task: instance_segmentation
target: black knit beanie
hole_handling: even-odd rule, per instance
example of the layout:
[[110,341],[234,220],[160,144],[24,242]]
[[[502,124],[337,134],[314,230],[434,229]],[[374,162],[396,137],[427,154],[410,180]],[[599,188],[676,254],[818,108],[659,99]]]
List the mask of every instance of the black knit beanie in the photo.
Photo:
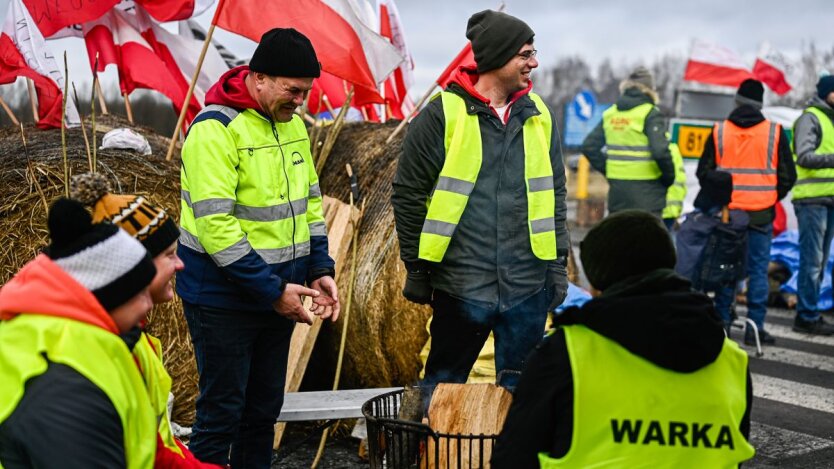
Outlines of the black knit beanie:
[[647,212],[636,210],[625,210],[610,215],[590,230],[580,245],[581,252],[580,256],[584,270],[589,281],[594,288],[603,291],[619,281],[632,276],[649,272],[661,268],[673,269],[676,262],[676,254],[667,230],[662,224],[659,218]]
[[105,310],[110,311],[123,304],[150,285],[156,273],[154,264],[144,247],[125,231],[110,223],[93,223],[90,215],[82,205],[71,199],[59,198],[49,210],[48,221],[51,243],[44,251],[57,265],[79,283],[93,293]]
[[763,103],[764,88],[760,81],[753,79],[746,79],[741,84],[738,89],[734,100],[739,104],[749,105],[761,110]]
[[270,76],[275,76],[301,78],[319,78],[321,67],[312,44],[306,36],[292,28],[275,28],[263,34],[263,35],[248,65],[251,71],[263,73]]
[[471,42],[478,72],[483,73],[502,67],[518,53],[522,46],[532,40],[534,36],[533,30],[524,22],[519,19],[507,14],[490,10],[485,10],[471,15],[467,25],[466,36]]
[[834,75],[827,75],[820,78],[816,86],[819,98],[825,101],[830,93],[834,92]]

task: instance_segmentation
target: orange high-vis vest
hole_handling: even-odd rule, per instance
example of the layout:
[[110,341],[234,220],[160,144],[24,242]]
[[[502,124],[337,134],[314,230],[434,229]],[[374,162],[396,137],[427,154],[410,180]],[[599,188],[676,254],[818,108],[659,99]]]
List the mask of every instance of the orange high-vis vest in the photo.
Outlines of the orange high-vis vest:
[[777,201],[777,160],[781,127],[765,119],[763,122],[748,128],[738,126],[729,121],[717,123],[713,130],[717,169],[731,174],[733,186],[732,197],[728,208],[752,211],[763,210],[772,207]]

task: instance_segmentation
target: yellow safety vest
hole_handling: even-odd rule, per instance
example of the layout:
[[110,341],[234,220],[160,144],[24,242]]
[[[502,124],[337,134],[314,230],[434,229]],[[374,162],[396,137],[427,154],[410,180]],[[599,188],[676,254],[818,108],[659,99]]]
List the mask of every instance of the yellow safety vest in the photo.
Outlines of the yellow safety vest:
[[[834,168],[811,169],[805,168],[796,164],[797,181],[793,189],[793,199],[798,200],[806,198],[825,197],[834,196]],[[821,128],[821,141],[814,154],[834,154],[834,125],[829,117],[822,111],[814,107],[809,107],[806,111],[816,116]],[[798,160],[794,150],[794,161]]]
[[648,137],[644,132],[645,120],[654,106],[648,102],[627,110],[620,111],[615,104],[604,111],[602,121],[606,144],[606,178],[621,180],[658,180],[662,174],[650,151]]
[[741,434],[739,427],[746,409],[747,355],[732,341],[725,339],[721,353],[714,362],[692,373],[680,373],[664,369],[628,351],[617,343],[581,325],[564,327],[572,372],[574,391],[573,433],[570,448],[563,458],[552,458],[546,453],[539,453],[540,468],[736,468],[738,464],[753,457],[755,450]]
[[172,379],[163,366],[161,342],[155,337],[143,332],[133,350],[133,354],[139,366],[146,389],[151,401],[151,405],[158,423],[158,432],[164,445],[169,449],[179,455],[183,456],[180,447],[176,444],[167,413],[167,403],[172,384]]
[[[433,193],[428,202],[428,212],[421,232],[419,246],[419,258],[434,262],[442,261],[452,237],[467,204],[470,194],[474,188],[482,163],[482,144],[479,119],[476,114],[468,115],[464,99],[453,93],[443,91],[441,96],[445,120],[445,136],[444,143],[446,157]],[[550,151],[552,123],[549,111],[538,95],[529,93],[540,114],[527,119],[523,126],[523,131],[526,192],[528,204],[528,228],[533,253],[541,260],[556,260],[555,211],[555,198],[552,166],[550,160]]]
[[675,171],[675,179],[673,184],[667,189],[666,206],[662,213],[662,218],[667,219],[677,219],[681,215],[683,208],[683,204],[687,193],[686,176],[683,159],[678,146],[676,143],[670,143],[669,147]]
[[128,348],[120,337],[99,327],[69,319],[45,315],[26,314],[0,323],[0,422],[5,421],[14,411],[24,395],[26,382],[46,372],[49,361],[69,366],[93,383],[108,396],[120,417],[124,435],[125,458],[129,469],[153,468],[156,449],[156,421],[142,377]]

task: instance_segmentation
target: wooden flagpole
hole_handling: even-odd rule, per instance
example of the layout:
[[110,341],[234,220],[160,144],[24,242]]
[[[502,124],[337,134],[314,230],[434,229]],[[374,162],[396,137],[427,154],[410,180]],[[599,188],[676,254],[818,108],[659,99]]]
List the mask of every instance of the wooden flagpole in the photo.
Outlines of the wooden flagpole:
[[217,8],[210,27],[207,32],[205,40],[188,90],[184,100],[182,106],[178,121],[171,139],[166,157],[169,162],[172,158],[177,139],[185,119],[189,104],[203,64],[204,59],[214,31],[218,17],[225,3],[225,0],[219,0]]
[[39,117],[38,113],[37,106],[35,99],[36,94],[33,81],[29,78],[26,78],[31,107],[33,115],[34,120],[35,124],[39,122]]
[[19,126],[19,122],[14,114],[5,101],[0,96],[0,104],[12,122],[15,126]]
[[123,93],[124,102],[125,104],[125,108],[128,120],[131,125],[134,125],[134,121],[128,93]]
[[104,96],[101,88],[100,81],[95,80],[95,86],[97,91],[99,102],[101,113],[103,115],[107,115],[108,112]]

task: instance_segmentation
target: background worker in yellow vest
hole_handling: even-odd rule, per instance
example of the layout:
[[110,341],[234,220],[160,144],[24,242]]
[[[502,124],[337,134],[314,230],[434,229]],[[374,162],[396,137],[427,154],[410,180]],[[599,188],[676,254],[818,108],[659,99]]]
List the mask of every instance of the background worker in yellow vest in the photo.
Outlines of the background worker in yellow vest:
[[[431,303],[434,312],[430,330],[432,342],[425,369],[424,383],[464,382],[490,332],[494,330],[496,371],[520,371],[525,357],[542,336],[547,312],[562,303],[567,291],[566,258],[569,247],[566,224],[565,175],[556,122],[550,109],[531,90],[530,72],[539,65],[533,45],[534,32],[521,19],[487,9],[469,18],[466,35],[471,42],[478,68],[460,67],[448,88],[431,102],[410,125],[394,182],[392,201],[402,257],[408,272],[403,294],[407,299],[420,304]],[[517,377],[506,374],[510,387]]]
[[609,185],[608,210],[610,214],[625,209],[638,209],[650,212],[660,217],[666,203],[667,188],[675,181],[675,170],[665,131],[666,127],[663,116],[657,107],[659,98],[654,88],[654,81],[650,71],[643,67],[638,67],[620,85],[621,95],[615,104],[604,112],[602,120],[584,140],[581,151],[587,157],[593,168],[605,175]]
[[[322,208],[322,195],[310,150],[310,141],[303,120],[293,112],[303,103],[315,77],[320,76],[320,65],[310,40],[294,29],[274,28],[263,35],[249,64],[229,70],[206,94],[206,106],[192,122],[182,150],[182,198],[178,255],[186,266],[177,275],[176,289],[183,301],[200,376],[197,413],[189,448],[199,460],[233,467],[268,468],[271,462],[275,423],[282,405],[290,338],[296,321],[312,324],[313,316],[336,321],[340,308]],[[309,312],[303,305],[303,295],[314,298]]]
[[[92,208],[94,223],[108,222],[116,225],[141,242],[152,258],[157,272],[148,288],[154,304],[160,304],[173,300],[174,296],[172,281],[175,273],[185,267],[175,252],[180,231],[175,222],[166,211],[156,207],[142,196],[113,194],[107,178],[100,173],[87,173],[73,176],[70,197]],[[217,468],[220,466],[200,462],[174,437],[167,412],[167,402],[171,389],[172,381],[163,364],[161,342],[143,330],[146,323],[142,322],[122,336],[131,349],[141,372],[158,423],[157,446],[155,468],[187,467],[192,469],[203,468]]]
[[793,330],[812,334],[829,335],[834,334],[834,326],[824,321],[818,307],[819,291],[834,232],[834,76],[828,75],[820,78],[817,84],[817,95],[810,100],[808,107],[794,125],[794,145],[797,175],[797,181],[792,198],[798,221],[800,257],[799,261],[797,310]]
[[142,244],[112,224],[92,224],[90,214],[77,202],[61,198],[50,208],[48,221],[51,243],[45,251],[29,263],[0,290],[0,467],[7,469],[42,467],[79,468],[102,467],[153,468],[156,445],[157,422],[141,375],[127,343],[119,335],[129,331],[145,318],[153,305],[148,288],[157,271]]
[[[761,111],[764,89],[761,82],[749,78],[740,85],[735,97],[736,107],[725,121],[718,123],[706,140],[696,173],[702,187],[714,178],[713,173],[717,171],[731,174],[733,188],[729,208],[747,211],[749,222],[747,249],[747,317],[754,321],[758,327],[760,340],[764,344],[773,344],[776,340],[764,329],[768,292],[767,270],[769,262],[776,202],[786,196],[796,180],[796,172],[788,138],[781,126],[765,119]],[[725,322],[731,321],[730,308],[735,298],[735,287],[728,287],[715,293],[716,308]],[[755,344],[752,328],[748,329],[744,338],[746,344]]]
[[670,143],[670,152],[675,170],[675,179],[673,185],[667,189],[666,206],[662,213],[662,218],[667,229],[672,233],[677,222],[682,213],[684,201],[687,193],[687,181],[683,158],[676,143]]
[[581,243],[581,260],[595,297],[580,307],[568,308],[554,320],[555,329],[535,348],[521,377],[491,461],[494,468],[617,468],[640,467],[694,468],[734,468],[755,454],[749,442],[752,389],[746,353],[725,336],[722,322],[707,295],[692,290],[690,282],[673,272],[676,259],[674,247],[660,220],[644,211],[628,210],[613,214],[595,226]]

